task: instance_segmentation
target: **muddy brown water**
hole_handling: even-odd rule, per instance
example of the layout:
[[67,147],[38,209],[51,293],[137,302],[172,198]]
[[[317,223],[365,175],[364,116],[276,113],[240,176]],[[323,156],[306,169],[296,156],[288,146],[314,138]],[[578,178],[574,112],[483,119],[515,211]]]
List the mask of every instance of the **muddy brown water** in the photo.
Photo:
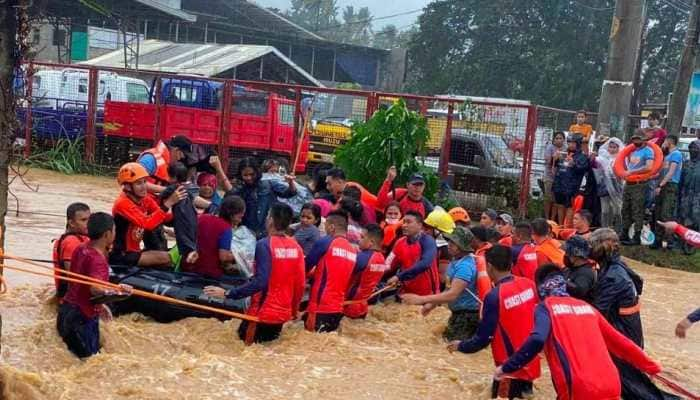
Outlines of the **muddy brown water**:
[[[16,400],[57,399],[264,399],[488,399],[493,363],[489,349],[474,355],[449,355],[440,334],[450,313],[442,307],[425,318],[421,317],[415,307],[392,304],[375,306],[366,321],[343,321],[341,334],[314,334],[306,332],[299,322],[288,324],[281,339],[275,343],[244,347],[235,334],[238,321],[221,322],[214,319],[189,319],[169,324],[159,324],[137,314],[122,317],[101,326],[103,352],[87,361],[79,361],[68,352],[55,330],[55,309],[50,281],[6,270],[10,291],[0,298],[0,312],[3,318],[2,349],[0,356],[0,399]],[[700,275],[630,263],[646,279],[643,306],[643,319],[648,352],[689,389],[699,393],[700,327],[693,328],[685,340],[674,338],[675,323],[700,303]],[[118,190],[113,180],[86,176],[69,177],[46,171],[32,171],[26,180],[40,190],[33,192],[16,182],[11,187],[20,199],[20,210],[44,213],[9,215],[6,251],[10,254],[35,258],[50,258],[51,240],[63,231],[65,206],[74,201],[85,201],[95,210],[108,211]],[[546,367],[542,378],[535,382],[536,399],[553,399],[554,394]]]

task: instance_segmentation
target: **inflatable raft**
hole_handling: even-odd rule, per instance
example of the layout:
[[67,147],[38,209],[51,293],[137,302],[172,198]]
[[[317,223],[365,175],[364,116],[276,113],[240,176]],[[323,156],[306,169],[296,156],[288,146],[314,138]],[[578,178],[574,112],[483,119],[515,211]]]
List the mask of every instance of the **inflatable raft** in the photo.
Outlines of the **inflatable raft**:
[[[220,279],[213,279],[190,273],[169,271],[125,266],[110,266],[110,281],[114,283],[127,284],[137,289],[190,302],[242,313],[247,306],[247,299],[240,300],[218,299],[207,296],[203,292],[203,288],[207,286],[220,286],[227,290],[245,283],[246,279],[233,277],[224,277]],[[224,316],[175,304],[166,303],[136,296],[132,296],[122,301],[115,302],[110,305],[115,315],[121,315],[129,313],[138,312],[150,317],[159,322],[167,323],[191,317],[227,319]]]

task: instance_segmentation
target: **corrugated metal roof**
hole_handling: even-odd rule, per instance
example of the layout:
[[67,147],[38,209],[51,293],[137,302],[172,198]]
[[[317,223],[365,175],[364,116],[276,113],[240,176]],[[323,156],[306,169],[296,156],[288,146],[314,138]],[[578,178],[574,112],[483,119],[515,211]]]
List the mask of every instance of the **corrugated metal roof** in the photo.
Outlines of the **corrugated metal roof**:
[[[160,71],[174,73],[191,74],[212,77],[251,61],[267,55],[272,54],[297,72],[314,85],[321,87],[324,86],[310,74],[272,46],[250,45],[238,45],[176,43],[154,40],[147,40],[140,44],[138,65],[139,69]],[[124,67],[124,50],[117,50],[84,62],[82,64],[122,68]],[[135,65],[135,58],[128,59],[130,65]]]
[[170,15],[180,18],[189,22],[196,22],[197,18],[196,16],[188,13],[179,9],[173,8],[159,2],[152,0],[134,0],[137,2],[142,4],[156,9]]

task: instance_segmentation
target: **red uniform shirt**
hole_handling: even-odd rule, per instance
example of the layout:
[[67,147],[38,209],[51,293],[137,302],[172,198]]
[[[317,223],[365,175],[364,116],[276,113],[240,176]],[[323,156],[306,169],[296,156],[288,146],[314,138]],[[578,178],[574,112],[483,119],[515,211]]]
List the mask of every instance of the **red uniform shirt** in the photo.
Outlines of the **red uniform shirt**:
[[[83,244],[75,250],[71,259],[71,272],[89,276],[89,277],[105,281],[109,281],[109,266],[105,257],[101,252],[88,244]],[[69,283],[68,290],[63,300],[64,303],[72,304],[78,306],[84,316],[89,319],[94,318],[98,315],[98,308],[89,300],[92,296],[89,285],[75,283]]]
[[[514,276],[512,280],[503,282],[498,285],[499,303],[498,325],[492,341],[492,352],[495,364],[501,366],[525,341],[534,327],[534,310],[538,301],[537,290],[533,281],[527,279]],[[511,374],[515,378],[528,381],[533,381],[540,376],[540,366],[539,357],[537,357],[523,368]]]
[[526,243],[521,245],[517,245],[513,247],[513,254],[515,261],[512,270],[513,275],[527,278],[534,282],[535,280],[535,273],[538,267],[538,259],[535,246],[529,243]]
[[351,280],[351,284],[347,292],[346,299],[353,303],[345,305],[343,311],[345,315],[351,318],[360,318],[367,314],[368,310],[367,300],[373,292],[387,269],[385,258],[380,252],[371,250],[362,251],[358,256]]
[[172,218],[172,214],[165,212],[152,197],[147,196],[138,203],[129,198],[125,193],[122,193],[114,203],[112,213],[114,217],[116,230],[116,235],[113,248],[113,252],[123,253],[124,252],[137,252],[141,251],[141,244],[143,237],[144,231],[150,231],[155,229],[163,223]]
[[[58,239],[54,241],[52,257],[54,268],[54,275],[58,277],[60,269],[66,269],[65,263],[71,261],[73,253],[79,246],[90,241],[87,236],[77,233],[65,233]],[[67,282],[55,278],[55,286],[59,297],[63,296],[67,287]]]
[[512,235],[509,234],[509,235],[504,236],[497,242],[501,245],[511,247],[513,243],[512,240]]
[[345,237],[340,236],[331,239],[327,249],[318,262],[312,274],[313,282],[309,297],[309,303],[307,309],[309,313],[342,313],[346,293],[355,264],[357,256],[357,251]]
[[387,263],[392,270],[398,266],[399,272],[397,275],[402,283],[400,293],[413,293],[419,295],[425,295],[434,294],[439,292],[439,278],[437,254],[437,247],[433,238],[425,234],[421,233],[417,238],[402,237],[396,243],[392,252],[387,259]]
[[303,251],[293,238],[270,236],[269,241],[269,248],[271,263],[268,282],[265,289],[254,294],[251,299],[251,304],[246,314],[257,316],[262,323],[279,324],[287,322],[296,316],[305,289],[305,272]]
[[[424,218],[434,209],[433,205],[424,197],[417,201],[411,199],[407,194],[407,189],[403,188],[394,188],[395,195],[403,215],[404,215],[409,211],[416,211]],[[391,182],[385,181],[379,191],[377,198],[377,209],[384,210],[389,203],[394,199],[390,197],[391,187]]]
[[569,297],[548,297],[543,303],[549,314],[551,322],[551,332],[546,341],[545,350],[554,385],[559,399],[584,400],[594,399],[601,400],[619,400],[621,393],[619,374],[611,358],[611,353],[648,373],[658,373],[661,369],[640,348],[610,325],[593,307],[583,301]]

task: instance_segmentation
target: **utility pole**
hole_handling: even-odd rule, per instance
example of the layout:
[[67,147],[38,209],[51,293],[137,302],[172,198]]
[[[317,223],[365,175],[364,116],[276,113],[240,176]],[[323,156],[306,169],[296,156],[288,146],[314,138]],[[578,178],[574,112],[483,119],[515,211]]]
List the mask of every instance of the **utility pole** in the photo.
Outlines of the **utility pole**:
[[698,51],[699,28],[700,8],[700,0],[695,0],[693,8],[689,18],[687,31],[685,41],[685,45],[680,62],[673,90],[668,118],[666,126],[669,133],[679,135],[681,130],[682,124],[684,118],[690,83],[695,68],[696,58]]
[[598,133],[624,139],[627,126],[634,83],[637,60],[640,56],[639,52],[646,10],[646,0],[617,0],[611,28],[609,50],[605,78],[603,82],[598,118]]

